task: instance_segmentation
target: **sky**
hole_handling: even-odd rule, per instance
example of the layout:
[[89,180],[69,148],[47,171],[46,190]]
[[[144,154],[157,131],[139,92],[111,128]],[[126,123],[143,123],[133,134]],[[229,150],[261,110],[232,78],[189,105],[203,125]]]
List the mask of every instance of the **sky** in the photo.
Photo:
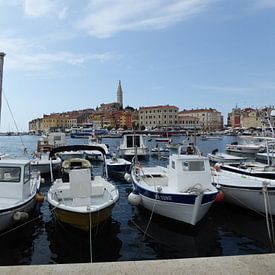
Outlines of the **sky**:
[[243,108],[248,107],[259,108],[275,104],[275,0],[103,0],[0,0],[0,51],[5,53],[3,76],[3,87],[2,114],[0,131],[28,131],[28,122],[45,114],[97,107],[102,103],[115,102],[118,80],[121,80],[124,98],[124,106],[128,105],[134,107],[168,104],[178,106],[179,110],[197,108],[215,108],[225,116],[236,106]]

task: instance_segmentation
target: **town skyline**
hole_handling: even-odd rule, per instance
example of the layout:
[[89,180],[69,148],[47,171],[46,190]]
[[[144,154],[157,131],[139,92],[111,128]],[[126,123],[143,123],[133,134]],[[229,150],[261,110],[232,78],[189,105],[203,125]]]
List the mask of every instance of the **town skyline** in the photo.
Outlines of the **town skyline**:
[[[104,102],[116,101],[115,96],[118,81],[121,80],[124,96],[123,105],[138,108],[142,106],[163,105],[168,104],[178,106],[181,110],[195,108],[213,108],[221,112],[225,118],[236,105],[241,108],[249,107],[260,108],[274,104],[275,78],[274,32],[275,18],[275,1],[265,0],[243,0],[235,2],[208,0],[178,0],[166,1],[160,0],[142,1],[122,0],[116,1],[104,0],[100,1],[86,0],[80,2],[59,0],[54,1],[46,0],[20,0],[0,1],[0,23],[2,30],[0,37],[0,51],[6,54],[4,62],[3,83],[2,118],[0,131],[16,131],[12,116],[16,122],[20,131],[28,130],[28,122],[33,118],[46,114],[71,110],[94,108]],[[13,114],[10,114],[6,99]]]

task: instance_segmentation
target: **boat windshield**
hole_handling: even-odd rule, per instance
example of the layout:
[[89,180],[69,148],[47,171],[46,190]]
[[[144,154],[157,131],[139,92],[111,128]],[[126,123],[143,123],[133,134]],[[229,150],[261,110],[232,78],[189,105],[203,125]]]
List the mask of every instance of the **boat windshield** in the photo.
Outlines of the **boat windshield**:
[[186,171],[205,171],[204,161],[183,161],[182,164],[183,170]]
[[24,182],[25,184],[28,180],[29,182],[30,176],[30,164],[26,164],[28,165],[25,165],[24,170]]
[[20,177],[21,171],[20,167],[2,167],[4,166],[0,167],[0,181],[3,182],[20,182]]

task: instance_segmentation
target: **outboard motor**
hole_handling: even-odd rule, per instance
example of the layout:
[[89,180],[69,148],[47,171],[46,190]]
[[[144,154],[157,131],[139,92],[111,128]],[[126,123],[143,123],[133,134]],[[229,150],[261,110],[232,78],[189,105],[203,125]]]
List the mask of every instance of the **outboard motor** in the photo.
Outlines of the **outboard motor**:
[[214,149],[212,152],[213,156],[214,155],[218,152],[218,149]]

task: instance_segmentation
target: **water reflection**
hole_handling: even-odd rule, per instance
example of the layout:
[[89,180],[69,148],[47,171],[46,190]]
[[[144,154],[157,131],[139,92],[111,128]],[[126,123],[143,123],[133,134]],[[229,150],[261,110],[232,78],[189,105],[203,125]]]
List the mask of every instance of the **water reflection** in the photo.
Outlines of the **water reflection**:
[[[89,232],[85,232],[66,225],[56,221],[54,219],[46,223],[45,227],[48,234],[48,238],[50,243],[49,245],[52,255],[52,261],[55,263],[77,263],[90,262],[90,239]],[[93,262],[115,261],[120,257],[119,253],[122,243],[117,236],[120,230],[119,227],[119,223],[111,219],[111,218],[92,231],[92,252],[93,256],[92,258]]]

